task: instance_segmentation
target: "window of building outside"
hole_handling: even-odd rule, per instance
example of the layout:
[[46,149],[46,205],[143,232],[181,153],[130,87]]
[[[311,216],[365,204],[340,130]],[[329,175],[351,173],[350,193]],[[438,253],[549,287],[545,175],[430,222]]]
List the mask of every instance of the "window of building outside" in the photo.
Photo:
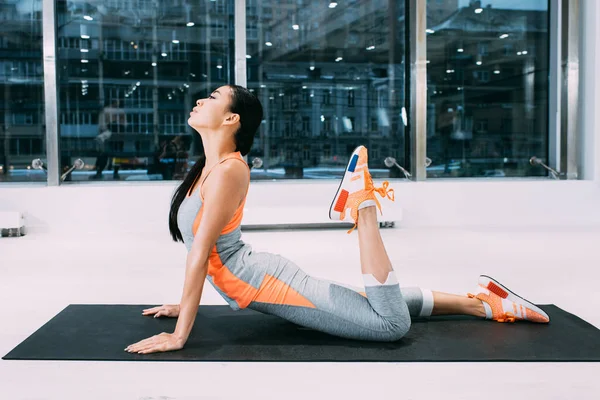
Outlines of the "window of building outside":
[[[61,166],[66,169],[79,157],[86,163],[85,169],[73,171],[68,180],[78,181],[99,180],[118,180],[137,181],[182,179],[202,151],[199,134],[188,126],[187,119],[197,99],[206,97],[219,86],[234,82],[233,38],[233,0],[178,2],[163,2],[128,0],[94,4],[69,0],[57,2],[57,43],[60,108],[60,124]],[[44,101],[39,101],[34,104],[41,108]]]
[[[57,44],[58,115],[61,170],[68,168],[79,157],[86,163],[84,169],[73,171],[67,180],[180,180],[202,151],[200,136],[187,125],[187,116],[197,100],[223,84],[234,83],[234,0],[169,2],[129,0],[93,4],[67,0],[56,2]],[[261,157],[264,166],[252,170],[252,179],[333,179],[342,176],[351,151],[362,143],[371,150],[369,163],[374,177],[401,177],[398,168],[385,168],[384,159],[390,156],[409,170],[408,131],[402,120],[402,107],[407,106],[406,91],[407,52],[405,38],[406,16],[405,3],[377,0],[368,2],[254,1],[246,2],[247,34],[247,86],[259,97],[265,109],[265,117],[248,158]],[[531,156],[548,159],[549,0],[427,0],[427,156],[433,161],[427,169],[427,177],[506,177],[545,176],[545,170],[529,165]],[[46,159],[41,7],[23,7],[20,2],[2,2],[0,12],[5,29],[0,38],[3,104],[0,125],[0,182],[46,180],[46,172],[30,168],[33,158]]]
[[548,146],[549,28],[549,2],[545,0],[489,0],[485,1],[455,0],[427,0],[427,74],[428,118],[427,156],[433,161],[427,169],[427,177],[503,177],[546,176],[545,170],[531,166],[529,162],[532,155],[547,161]]
[[42,18],[41,7],[34,7],[32,2],[27,8],[21,2],[0,2],[0,22],[3,27],[0,37],[0,95],[2,99],[0,121],[0,182],[27,182],[36,181],[45,182],[47,178],[43,170],[32,168],[32,159],[45,159],[46,148],[44,114],[44,92],[43,88],[44,76],[42,64]]
[[385,157],[391,156],[408,169],[406,155],[406,130],[401,118],[401,110],[405,103],[405,75],[406,61],[405,34],[405,1],[394,2],[379,0],[364,2],[326,2],[303,0],[285,2],[269,0],[247,2],[247,86],[260,98],[269,122],[262,124],[249,157],[249,161],[257,156],[263,160],[263,166],[252,170],[252,179],[333,179],[343,175],[350,153],[361,143],[370,149],[383,149],[370,153],[369,166],[374,177],[398,177],[400,170],[387,168],[384,163]]

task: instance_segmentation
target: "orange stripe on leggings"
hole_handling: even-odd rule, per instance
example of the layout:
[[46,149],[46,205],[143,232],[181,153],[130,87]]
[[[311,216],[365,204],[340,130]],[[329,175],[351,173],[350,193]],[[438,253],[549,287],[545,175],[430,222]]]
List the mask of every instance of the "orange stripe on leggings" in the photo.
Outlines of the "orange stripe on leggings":
[[227,267],[223,265],[215,247],[210,256],[209,255],[208,273],[212,278],[215,285],[224,293],[238,304],[240,308],[246,308],[258,293],[257,289],[251,285],[235,276]]
[[287,284],[276,278],[268,274],[266,274],[258,291],[258,294],[253,301],[264,303],[297,306],[311,308],[316,308],[315,305]]
[[[253,301],[265,303],[298,306],[310,308],[316,308],[315,305],[287,284],[272,276],[267,274],[258,289],[234,275],[222,262],[215,245],[209,257],[208,268],[208,275],[212,277],[214,283],[221,291],[238,304],[240,308],[245,308]],[[232,232],[240,225],[243,215],[243,210],[245,203],[245,199],[236,211],[233,218],[224,228],[221,234],[226,234]],[[195,236],[201,220],[204,207],[202,205],[193,223],[192,231]]]
[[258,290],[256,288],[234,275],[225,265],[223,265],[215,247],[209,258],[208,274],[212,277],[214,284],[230,298],[238,304],[240,308],[245,308],[253,301],[264,303],[316,308],[315,305],[287,284],[270,275],[266,274]]

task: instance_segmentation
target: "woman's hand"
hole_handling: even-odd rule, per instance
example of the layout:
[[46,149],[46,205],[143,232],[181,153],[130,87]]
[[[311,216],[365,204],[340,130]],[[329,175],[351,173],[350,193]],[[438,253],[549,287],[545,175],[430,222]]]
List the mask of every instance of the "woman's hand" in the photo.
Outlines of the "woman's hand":
[[172,334],[164,332],[149,338],[148,338],[127,347],[125,351],[132,353],[147,354],[158,352],[164,352],[182,349],[186,341]]
[[144,309],[142,315],[154,315],[154,319],[161,316],[164,316],[174,318],[178,318],[180,310],[180,306],[178,305],[164,305],[148,309]]

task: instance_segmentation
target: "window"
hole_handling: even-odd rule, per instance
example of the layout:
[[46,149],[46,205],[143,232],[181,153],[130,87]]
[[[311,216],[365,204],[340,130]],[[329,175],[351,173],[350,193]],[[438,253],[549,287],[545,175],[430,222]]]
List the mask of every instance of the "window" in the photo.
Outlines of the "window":
[[302,117],[302,125],[303,135],[308,135],[308,132],[309,134],[311,130],[310,121],[310,117]]
[[258,29],[256,25],[256,23],[251,23],[249,22],[247,26],[247,39],[252,40],[257,40],[258,38]]
[[[21,2],[3,2],[0,22],[6,27],[10,26],[0,39],[0,46],[3,50],[0,62],[0,94],[3,106],[0,127],[0,182],[43,181],[48,180],[44,171],[30,168],[32,160],[38,158],[46,160],[45,148],[42,144],[45,138],[44,116],[45,108],[42,62],[42,23],[40,13],[23,12]],[[68,44],[60,41],[59,46]]]
[[[241,71],[235,67],[235,0],[187,1],[178,0],[158,5],[161,18],[153,14],[156,3],[150,0],[107,0],[102,18],[93,7],[71,0],[57,6],[57,60],[55,64],[59,96],[60,169],[71,165],[74,158],[84,158],[87,170],[72,172],[72,180],[87,180],[93,173],[97,179],[175,179],[186,166],[165,163],[160,154],[175,140],[192,163],[201,151],[201,142],[186,121],[195,101],[220,85],[235,82]],[[283,174],[292,179],[339,178],[350,152],[358,143],[368,143],[371,153],[370,166],[381,175],[394,176],[380,157],[393,156],[401,166],[410,169],[409,129],[418,123],[404,119],[403,107],[410,111],[405,84],[412,82],[404,69],[411,66],[404,30],[412,16],[405,13],[406,2],[382,2],[383,7],[360,1],[339,2],[334,9],[318,2],[303,0],[264,1],[244,0],[246,7],[246,85],[258,96],[267,110],[249,157],[262,157],[264,168],[252,170],[253,179],[280,179]],[[424,1],[427,9],[426,123],[427,157],[433,161],[427,169],[427,177],[546,176],[545,170],[529,165],[532,155],[547,161],[550,149],[563,150],[555,135],[548,99],[554,99],[558,80],[549,79],[549,0]],[[26,170],[33,158],[46,158],[41,23],[38,12],[24,18],[18,6],[6,3],[0,15],[16,35],[0,35],[0,79],[6,112],[0,125],[0,181],[46,180],[42,170]],[[106,172],[107,159],[119,161]]]
[[[111,15],[120,15],[119,19],[99,18],[91,10],[93,20],[83,20],[82,3],[70,0],[62,7],[57,7],[57,17],[64,25],[58,32],[58,64],[67,68],[57,68],[61,103],[60,112],[60,130],[63,153],[61,160],[63,166],[69,166],[74,158],[83,158],[89,169],[72,171],[71,180],[108,179],[132,180],[165,179],[180,179],[186,171],[188,155],[194,162],[202,148],[196,134],[186,123],[197,98],[205,97],[214,89],[232,80],[228,71],[232,70],[233,41],[229,41],[233,31],[228,25],[228,21],[233,19],[233,8],[228,7],[229,1],[193,2],[174,1],[160,11],[166,17],[153,19],[154,2],[146,0],[110,1],[107,6]],[[152,39],[153,24],[157,24],[158,39],[154,43]],[[179,155],[177,159],[166,155],[175,147]],[[95,49],[104,48],[103,58]],[[186,26],[186,22],[194,22],[194,26]],[[43,95],[37,103],[43,105]],[[41,61],[41,47],[38,51]]]
[[[427,34],[428,86],[428,125],[427,155],[433,162],[427,170],[427,177],[529,176],[546,174],[543,169],[533,167],[528,163],[532,156],[548,159],[548,93],[549,57],[548,2],[537,1],[532,9],[511,6],[508,1],[492,0],[484,12],[474,13],[475,5],[460,2],[444,20],[428,21],[428,27],[433,34]],[[450,10],[450,2],[441,3],[436,0],[428,0],[428,10]]]
[[326,117],[322,117],[321,120],[323,123],[323,132],[327,134],[332,132],[332,117],[328,116]]
[[489,82],[490,75],[488,70],[480,70],[478,71],[473,71],[473,75],[474,75],[476,81],[486,83],[484,82]]
[[216,39],[225,37],[225,22],[221,20],[214,20],[211,26],[211,33],[212,37]]
[[[247,15],[247,50],[250,57],[246,61],[248,67],[247,84],[268,107],[269,124],[261,124],[261,139],[268,133],[269,140],[255,141],[249,157],[261,157],[264,169],[253,170],[252,179],[282,178],[280,173],[269,171],[286,170],[284,178],[296,179],[327,178],[339,177],[348,161],[348,147],[354,148],[368,137],[369,144],[391,149],[386,155],[393,155],[401,165],[407,166],[406,152],[407,137],[404,126],[398,117],[405,102],[404,22],[395,25],[394,44],[390,45],[390,21],[403,21],[405,16],[405,2],[383,2],[383,7],[373,7],[370,2],[340,2],[331,10],[326,2],[292,0],[286,3],[268,2],[256,2],[262,9],[255,15]],[[369,159],[370,166],[385,175],[390,171],[379,156]],[[370,130],[372,114],[381,114],[388,124],[382,129]],[[387,94],[377,103],[379,93],[396,92],[393,103],[387,101]],[[273,157],[272,147],[282,150]],[[276,135],[276,127],[284,132],[281,136]],[[299,26],[298,30],[293,28],[294,19]],[[253,33],[255,25],[259,34]],[[296,173],[299,168],[306,173]],[[375,47],[367,49],[367,43]]]
[[325,90],[323,90],[323,105],[330,105],[331,103],[331,91],[327,89]]

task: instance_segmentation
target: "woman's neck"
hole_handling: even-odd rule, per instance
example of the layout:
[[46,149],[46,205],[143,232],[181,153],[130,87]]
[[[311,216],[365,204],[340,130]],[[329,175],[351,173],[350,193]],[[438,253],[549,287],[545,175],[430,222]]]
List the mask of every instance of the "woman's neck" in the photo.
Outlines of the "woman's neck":
[[202,138],[206,160],[206,167],[210,168],[217,164],[221,159],[232,153],[236,151],[235,144],[230,141],[225,141],[220,138],[225,138],[225,135],[219,134],[212,136],[213,139],[205,137]]

